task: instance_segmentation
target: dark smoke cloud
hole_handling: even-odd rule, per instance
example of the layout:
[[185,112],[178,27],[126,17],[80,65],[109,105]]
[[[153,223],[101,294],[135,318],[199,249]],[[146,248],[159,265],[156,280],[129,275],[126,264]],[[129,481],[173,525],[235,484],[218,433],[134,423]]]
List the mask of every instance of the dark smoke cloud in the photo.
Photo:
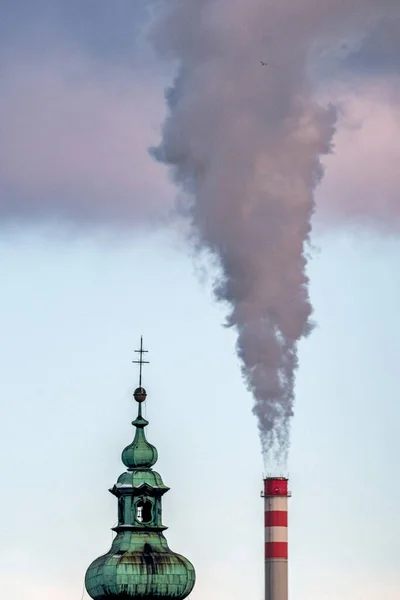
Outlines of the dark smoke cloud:
[[[318,105],[311,74],[313,64],[326,54],[336,52],[338,62],[368,55],[374,34],[399,5],[392,0],[314,0],[270,2],[266,0],[189,0],[185,2],[169,0],[163,4],[151,37],[161,54],[179,61],[179,74],[166,96],[169,112],[160,146],[151,151],[157,160],[170,166],[175,182],[187,193],[187,207],[197,244],[219,258],[221,276],[215,287],[216,298],[229,306],[228,324],[237,330],[237,348],[245,380],[254,397],[264,453],[284,464],[288,448],[290,418],[293,414],[294,388],[298,342],[312,330],[305,251],[310,236],[312,216],[315,208],[314,191],[322,176],[321,157],[331,151],[336,119],[336,109]],[[266,60],[269,66],[262,68],[259,60]]]

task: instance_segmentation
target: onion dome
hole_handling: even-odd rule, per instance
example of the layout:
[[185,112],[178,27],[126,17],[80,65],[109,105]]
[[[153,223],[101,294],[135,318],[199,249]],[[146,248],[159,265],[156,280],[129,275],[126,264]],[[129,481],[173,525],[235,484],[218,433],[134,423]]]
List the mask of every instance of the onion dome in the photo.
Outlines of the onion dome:
[[[133,424],[137,429],[133,442],[123,450],[122,460],[128,471],[121,474],[113,488],[109,490],[118,500],[118,525],[112,529],[117,533],[110,550],[91,564],[86,572],[85,583],[88,594],[94,600],[146,600],[166,598],[182,600],[189,595],[195,585],[195,570],[189,560],[171,550],[163,533],[166,529],[162,522],[162,496],[170,489],[164,484],[160,475],[151,469],[158,457],[156,448],[146,440],[144,429],[149,423],[142,416],[142,405],[147,395],[141,384],[141,375],[139,387],[133,395],[138,403],[138,415]],[[142,368],[142,355],[144,351],[141,343],[140,368]]]
[[156,448],[145,439],[144,428],[148,425],[148,421],[143,418],[141,412],[141,402],[144,400],[138,400],[139,393],[145,397],[147,395],[144,388],[137,388],[134,393],[134,397],[139,403],[138,417],[132,423],[136,428],[136,433],[133,442],[122,451],[122,461],[129,471],[140,468],[150,468],[155,464],[158,458],[158,453]]

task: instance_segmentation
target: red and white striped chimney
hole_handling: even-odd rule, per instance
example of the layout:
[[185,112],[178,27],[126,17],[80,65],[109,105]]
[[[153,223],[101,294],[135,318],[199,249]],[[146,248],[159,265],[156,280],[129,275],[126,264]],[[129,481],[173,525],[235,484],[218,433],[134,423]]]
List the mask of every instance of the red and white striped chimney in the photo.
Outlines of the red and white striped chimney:
[[288,600],[288,498],[290,495],[288,491],[288,479],[279,477],[267,477],[264,481],[265,527],[265,600]]

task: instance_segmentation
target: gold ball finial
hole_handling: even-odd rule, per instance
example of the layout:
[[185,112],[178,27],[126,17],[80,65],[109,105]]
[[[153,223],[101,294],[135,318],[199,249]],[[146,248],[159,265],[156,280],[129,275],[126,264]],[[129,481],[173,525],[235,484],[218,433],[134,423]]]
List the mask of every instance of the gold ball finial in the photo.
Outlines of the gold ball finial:
[[138,387],[134,392],[134,394],[133,395],[135,400],[139,403],[141,403],[145,401],[147,396],[146,390],[142,387]]

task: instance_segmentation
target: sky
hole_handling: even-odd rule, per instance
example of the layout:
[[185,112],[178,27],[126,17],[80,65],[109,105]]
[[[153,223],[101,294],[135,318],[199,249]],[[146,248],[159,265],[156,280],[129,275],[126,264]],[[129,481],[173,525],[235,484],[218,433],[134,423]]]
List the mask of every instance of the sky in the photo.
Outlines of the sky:
[[[131,398],[138,378],[132,361],[142,333],[152,361],[146,370],[148,438],[159,450],[158,470],[171,490],[164,498],[165,533],[172,549],[187,556],[197,568],[197,583],[190,600],[238,600],[263,597],[263,506],[260,494],[264,469],[251,398],[241,379],[233,331],[222,326],[227,311],[212,298],[213,270],[204,257],[195,257],[186,237],[186,223],[172,214],[176,192],[164,167],[152,160],[146,149],[158,141],[165,112],[164,91],[174,73],[174,65],[156,58],[144,39],[151,7],[144,2],[37,0],[34,4],[16,0],[12,3],[0,2],[0,332],[0,396],[3,493],[0,500],[0,574],[4,596],[11,600],[81,600],[86,566],[109,548],[117,511],[109,489],[123,470],[120,453],[133,437],[132,421],[136,408]],[[334,153],[324,158],[326,173],[318,192],[309,268],[311,298],[317,327],[309,339],[301,341],[289,464],[290,490],[290,597],[294,600],[398,600],[399,592],[400,485],[397,476],[399,405],[398,301],[400,290],[398,228],[399,98],[396,21],[375,30],[362,51],[347,59],[349,81],[337,83],[335,61],[314,74],[322,97],[336,98],[342,107]]]

